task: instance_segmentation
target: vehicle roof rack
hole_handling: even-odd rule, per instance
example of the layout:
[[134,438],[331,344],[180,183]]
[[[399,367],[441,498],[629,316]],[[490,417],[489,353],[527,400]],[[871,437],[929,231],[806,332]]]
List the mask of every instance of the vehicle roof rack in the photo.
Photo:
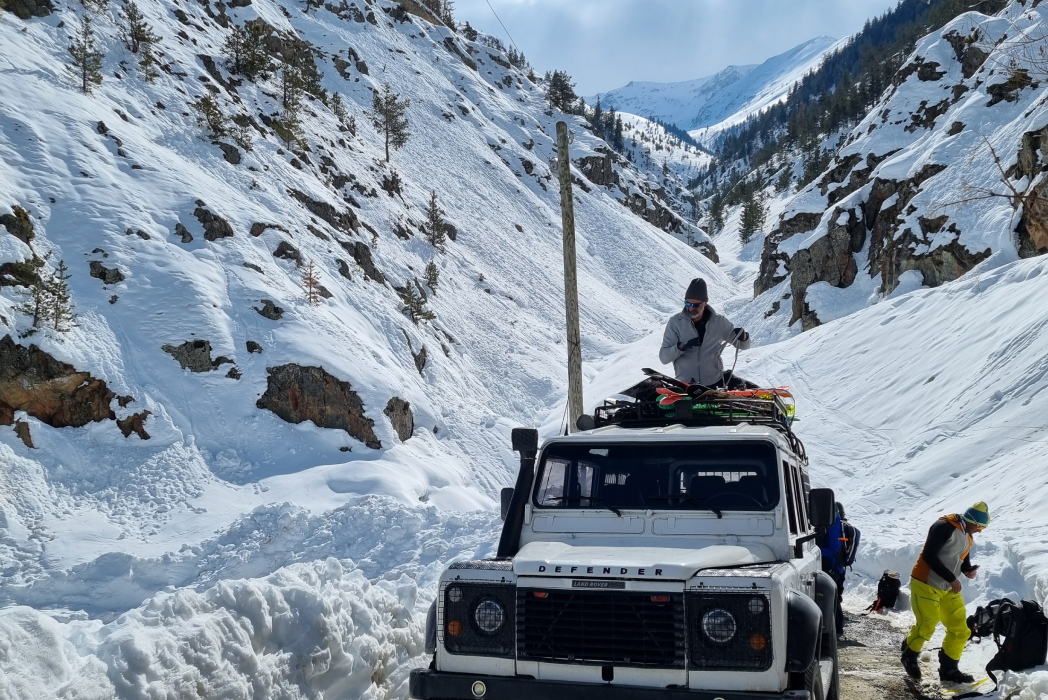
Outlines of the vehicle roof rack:
[[606,399],[603,405],[596,408],[593,416],[595,427],[616,426],[626,428],[646,428],[682,425],[687,427],[737,425],[741,424],[762,425],[773,428],[785,437],[793,450],[802,460],[807,461],[804,445],[792,430],[793,414],[792,408],[773,392],[761,393],[760,397],[731,395],[721,390],[687,385],[649,370],[644,370],[651,375],[646,379],[615,396]]

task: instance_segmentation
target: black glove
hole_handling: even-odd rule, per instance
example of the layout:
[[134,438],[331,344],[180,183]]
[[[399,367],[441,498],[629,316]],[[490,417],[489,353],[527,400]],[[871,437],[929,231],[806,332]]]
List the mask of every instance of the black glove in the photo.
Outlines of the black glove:
[[702,345],[698,336],[684,343],[678,343],[677,347],[679,351],[684,352],[694,347]]
[[734,342],[736,341],[744,343],[750,341],[750,336],[748,332],[741,328],[734,328],[733,331],[732,338],[730,342]]

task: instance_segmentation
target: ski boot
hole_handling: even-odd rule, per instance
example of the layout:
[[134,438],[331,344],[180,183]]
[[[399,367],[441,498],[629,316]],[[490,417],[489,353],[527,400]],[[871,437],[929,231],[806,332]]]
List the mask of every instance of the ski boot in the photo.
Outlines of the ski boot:
[[969,674],[962,672],[959,668],[958,661],[950,658],[941,649],[938,654],[939,662],[939,678],[942,683],[965,684],[969,684],[974,682],[974,678]]
[[906,673],[912,678],[916,680],[920,680],[922,676],[919,661],[918,653],[909,648],[905,640],[902,642],[902,649],[901,662]]

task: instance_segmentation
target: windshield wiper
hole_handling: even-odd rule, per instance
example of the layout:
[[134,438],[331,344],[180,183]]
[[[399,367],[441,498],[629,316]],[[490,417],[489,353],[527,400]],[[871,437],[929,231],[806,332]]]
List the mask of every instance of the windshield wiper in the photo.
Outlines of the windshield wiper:
[[[554,501],[565,503],[578,502],[582,500],[589,500],[591,506],[597,503],[603,503],[603,499],[592,497],[574,497],[570,498],[566,497],[551,497],[543,500]],[[621,509],[609,506],[604,506],[618,517],[622,517]]]
[[659,500],[670,500],[687,501],[693,503],[701,509],[705,509],[714,512],[719,519],[723,517],[721,510],[706,503],[706,499],[701,499],[697,497],[684,494],[678,495],[652,495],[647,497]]

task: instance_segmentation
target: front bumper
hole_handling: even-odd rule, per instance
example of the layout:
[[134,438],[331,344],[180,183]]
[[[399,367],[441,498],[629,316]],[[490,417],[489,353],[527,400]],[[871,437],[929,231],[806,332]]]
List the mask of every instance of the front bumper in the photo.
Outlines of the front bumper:
[[[800,700],[809,700],[809,692],[795,690],[773,693],[695,690],[684,688],[657,688],[617,685],[609,683],[581,683],[537,680],[532,678],[478,675],[440,672],[427,669],[414,669],[410,676],[410,697],[419,700],[533,700],[538,697],[547,700]],[[483,682],[485,692],[481,695],[474,694],[474,683]]]

